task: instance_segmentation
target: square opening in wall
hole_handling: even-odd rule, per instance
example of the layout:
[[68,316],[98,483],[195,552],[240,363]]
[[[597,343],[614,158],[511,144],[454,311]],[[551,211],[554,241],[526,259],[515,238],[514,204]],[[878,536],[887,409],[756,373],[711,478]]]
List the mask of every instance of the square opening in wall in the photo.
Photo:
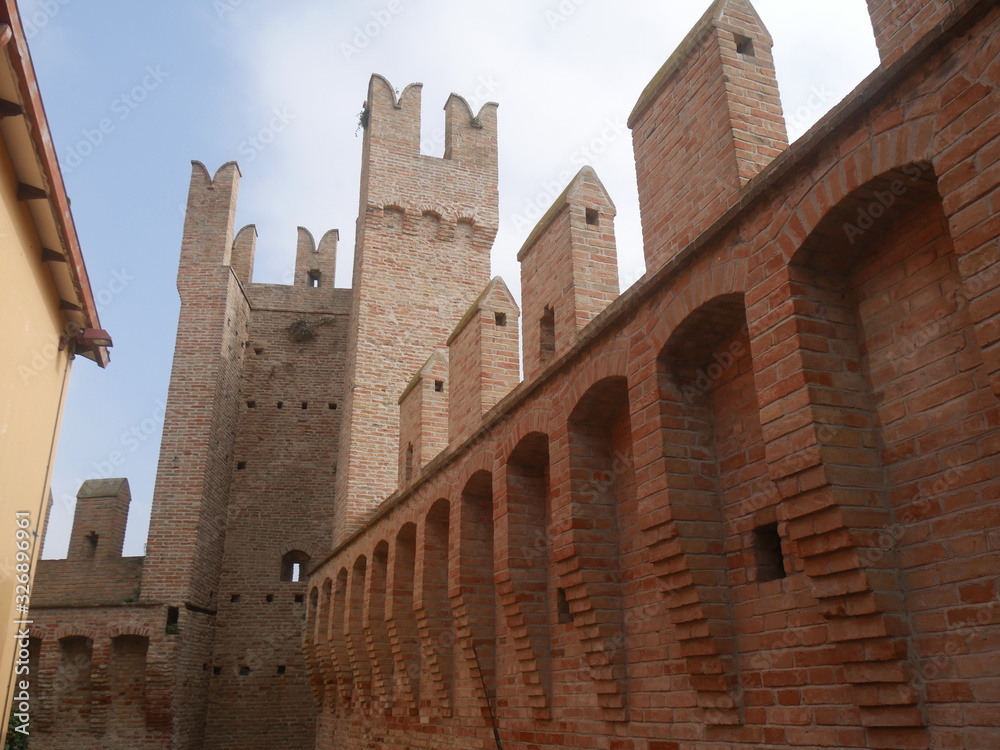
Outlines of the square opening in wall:
[[332,402],[328,404],[328,408],[331,410],[337,410],[337,404]]
[[282,409],[283,407],[283,403],[282,401],[278,401],[276,405],[277,410],[278,409]]
[[267,603],[273,603],[274,599],[274,598],[273,594],[267,594],[265,598]]
[[495,322],[498,327],[505,327],[507,324],[507,314],[502,312],[496,312],[495,315]]
[[735,36],[737,52],[741,55],[752,57],[754,56],[754,49],[753,40],[748,37],[737,34]]
[[222,668],[218,666],[214,666],[212,670],[214,676],[220,676],[222,671]]
[[786,574],[780,536],[777,523],[772,523],[756,528],[753,533],[754,552],[757,564],[757,582],[765,582],[785,578]]
[[277,667],[277,674],[280,675],[284,675],[286,672],[286,667],[285,665],[281,665]]
[[251,409],[256,408],[256,401],[250,400],[249,399],[246,403],[247,407]]
[[230,599],[231,603],[235,603],[240,601],[241,595],[239,594],[232,594]]
[[585,212],[586,218],[586,223],[589,225],[595,226],[599,225],[599,213],[597,209],[587,208]]
[[247,462],[245,461],[238,461],[236,466],[237,470],[245,470],[246,468]]
[[174,635],[179,633],[179,607],[168,607],[166,622],[165,633],[169,635]]
[[437,392],[444,392],[444,382],[440,380],[435,380],[434,385],[434,390]]
[[263,354],[264,350],[262,347],[254,347],[254,355],[259,356]]
[[317,288],[320,286],[321,276],[321,272],[315,269],[308,272],[308,286],[315,288]]
[[557,588],[557,606],[558,622],[562,624],[567,624],[573,622],[572,614],[570,610],[564,588]]
[[295,594],[294,597],[294,602],[297,603],[304,603],[304,595],[302,594]]
[[306,410],[308,407],[308,402],[303,401],[302,403],[301,401],[301,409]]
[[251,670],[249,666],[244,665],[239,667],[239,676],[248,676]]

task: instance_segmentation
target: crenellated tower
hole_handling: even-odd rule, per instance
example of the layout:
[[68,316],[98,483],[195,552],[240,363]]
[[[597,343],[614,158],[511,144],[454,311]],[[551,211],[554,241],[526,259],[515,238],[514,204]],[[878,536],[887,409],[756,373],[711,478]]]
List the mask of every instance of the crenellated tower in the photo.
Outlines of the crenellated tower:
[[489,281],[490,251],[498,226],[498,193],[496,103],[487,103],[475,114],[462,97],[452,94],[445,104],[445,152],[443,158],[420,154],[421,84],[409,85],[398,98],[388,80],[375,74],[371,79],[363,116],[364,134],[361,194],[354,264],[352,305],[342,434],[337,480],[337,501],[334,519],[335,539],[342,539],[364,522],[374,508],[395,490],[397,483],[398,400],[411,377],[437,348],[443,347],[458,322]]

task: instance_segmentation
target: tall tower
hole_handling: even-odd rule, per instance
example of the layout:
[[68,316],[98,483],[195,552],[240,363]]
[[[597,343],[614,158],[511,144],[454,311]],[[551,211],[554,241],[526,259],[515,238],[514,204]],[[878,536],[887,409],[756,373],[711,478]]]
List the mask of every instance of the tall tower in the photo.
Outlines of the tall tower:
[[354,265],[353,294],[334,521],[335,541],[347,538],[397,486],[398,400],[411,376],[437,347],[443,347],[455,326],[489,281],[490,251],[498,226],[496,103],[486,104],[476,116],[462,97],[452,94],[445,105],[445,153],[443,158],[420,154],[421,84],[410,84],[398,99],[392,86],[382,76],[372,76],[362,122],[365,127],[360,204]]

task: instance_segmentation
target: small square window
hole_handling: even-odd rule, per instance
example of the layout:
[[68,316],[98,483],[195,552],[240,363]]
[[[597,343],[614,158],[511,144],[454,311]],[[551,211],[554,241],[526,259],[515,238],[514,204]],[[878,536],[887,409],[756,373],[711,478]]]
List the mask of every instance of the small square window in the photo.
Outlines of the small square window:
[[236,466],[237,470],[245,470],[246,468],[247,462],[245,461],[238,461]]
[[295,603],[304,603],[304,595],[302,594],[296,594],[295,596],[294,594],[294,599]]
[[502,312],[496,312],[495,315],[495,322],[498,327],[505,327],[507,324],[507,314]]
[[248,676],[251,670],[249,666],[244,665],[239,667],[239,676]]
[[752,57],[754,56],[754,47],[752,39],[748,37],[737,34],[735,36],[737,52],[741,55]]
[[220,676],[222,671],[222,668],[217,666],[213,666],[212,671],[214,676]]
[[239,594],[232,594],[230,599],[231,603],[235,603],[240,601],[241,595]]
[[277,674],[280,675],[284,675],[286,672],[286,667],[285,665],[281,665],[277,667]]
[[586,222],[588,225],[597,226],[599,223],[599,213],[597,209],[587,208],[585,212],[586,218]]
[[444,392],[444,382],[440,380],[436,380],[434,384],[434,390],[437,392]]
[[267,603],[273,603],[274,599],[274,598],[273,594],[267,594],[265,598]]
[[246,403],[247,407],[251,409],[256,408],[256,401],[252,400],[248,400]]

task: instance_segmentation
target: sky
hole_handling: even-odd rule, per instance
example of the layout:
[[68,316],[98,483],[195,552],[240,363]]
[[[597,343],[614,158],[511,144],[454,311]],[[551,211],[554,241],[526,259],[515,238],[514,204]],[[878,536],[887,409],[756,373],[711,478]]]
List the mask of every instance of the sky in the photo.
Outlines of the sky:
[[[362,143],[357,120],[372,72],[382,74],[400,91],[411,82],[423,82],[423,152],[442,155],[443,105],[452,91],[467,98],[476,112],[487,101],[499,102],[500,226],[492,254],[492,269],[520,296],[517,252],[536,222],[583,164],[593,165],[617,206],[616,230],[621,286],[624,291],[644,273],[634,164],[627,118],[643,88],[710,4],[708,0],[488,0],[480,3],[463,0],[181,0],[123,3],[118,0],[20,0],[22,18],[103,326],[115,339],[106,371],[81,358],[74,362],[52,484],[54,502],[43,556],[65,557],[78,486],[87,478],[126,476],[133,494],[124,554],[143,555],[179,307],[176,276],[191,159],[201,161],[213,172],[226,161],[237,160],[243,174],[235,228],[254,222],[259,232],[254,281],[290,284],[298,225],[319,236],[332,227],[341,230],[336,286],[350,286]],[[865,0],[758,0],[754,4],[775,41],[773,52],[790,141],[799,137],[878,66],[878,59]]]

